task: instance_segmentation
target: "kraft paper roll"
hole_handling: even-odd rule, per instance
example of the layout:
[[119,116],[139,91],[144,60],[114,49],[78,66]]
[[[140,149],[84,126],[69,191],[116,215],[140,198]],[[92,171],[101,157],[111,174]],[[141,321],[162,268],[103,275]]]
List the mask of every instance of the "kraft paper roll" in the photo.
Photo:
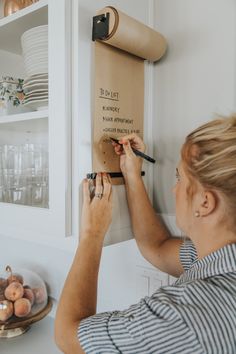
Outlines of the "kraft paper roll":
[[[93,172],[120,172],[119,157],[115,153],[109,137],[118,138],[134,132],[142,138],[143,134],[144,95],[144,61],[137,57],[113,47],[100,42],[95,42],[95,67],[94,100],[93,139]],[[124,184],[123,179],[115,178],[111,180],[113,184]]]
[[[93,142],[93,155],[92,162],[93,172],[120,172],[120,158],[115,153],[109,137],[118,138],[128,134],[135,133],[143,138],[144,110],[144,58],[152,61],[156,61],[162,57],[166,49],[166,42],[164,37],[159,33],[141,23],[118,10],[112,7],[106,7],[97,13],[97,15],[110,13],[108,37],[104,40],[96,40],[94,47],[94,60],[95,64],[94,91]],[[112,184],[124,184],[123,178],[112,178]]]
[[108,6],[102,9],[98,14],[110,14],[109,25],[109,32],[108,37],[103,40],[103,42],[112,46],[120,49],[130,53],[144,59],[154,62],[158,60],[163,56],[165,52],[167,47],[167,43],[163,35],[133,18],[118,10],[113,7]]

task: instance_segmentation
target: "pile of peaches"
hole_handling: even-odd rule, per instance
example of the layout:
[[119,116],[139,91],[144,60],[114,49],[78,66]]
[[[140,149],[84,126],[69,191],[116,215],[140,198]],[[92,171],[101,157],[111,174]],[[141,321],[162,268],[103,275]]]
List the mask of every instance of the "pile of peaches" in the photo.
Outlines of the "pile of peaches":
[[32,313],[32,308],[37,305],[45,303],[47,299],[47,295],[44,287],[31,288],[28,284],[24,284],[24,277],[20,274],[12,273],[11,267],[7,266],[6,271],[8,274],[6,278],[0,277],[0,321],[4,322],[8,320],[12,317],[16,316],[16,318],[22,318],[26,317]]

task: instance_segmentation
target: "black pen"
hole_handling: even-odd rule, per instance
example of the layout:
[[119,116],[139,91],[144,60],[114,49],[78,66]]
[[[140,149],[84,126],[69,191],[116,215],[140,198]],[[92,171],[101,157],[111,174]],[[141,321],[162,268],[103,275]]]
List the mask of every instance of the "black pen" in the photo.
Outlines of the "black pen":
[[[151,157],[136,149],[132,147],[131,148],[132,150],[136,156],[139,156],[152,163],[155,163],[156,162],[155,159],[154,159]],[[111,140],[120,145],[121,146],[123,145],[119,143],[119,140],[114,138],[110,137],[110,141]]]

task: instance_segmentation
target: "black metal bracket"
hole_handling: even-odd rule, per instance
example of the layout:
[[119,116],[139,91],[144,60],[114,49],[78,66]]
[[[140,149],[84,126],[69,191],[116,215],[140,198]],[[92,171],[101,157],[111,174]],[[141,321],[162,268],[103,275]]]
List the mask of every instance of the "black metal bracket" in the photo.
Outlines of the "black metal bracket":
[[[123,176],[122,172],[107,172],[110,176],[112,178],[118,178],[123,177]],[[87,179],[96,179],[97,173],[89,173],[86,175]],[[145,171],[142,171],[141,174],[141,176],[145,176]]]
[[92,40],[94,41],[98,39],[102,40],[108,37],[109,33],[109,25],[110,13],[108,12],[109,13],[98,15],[93,17],[93,21]]

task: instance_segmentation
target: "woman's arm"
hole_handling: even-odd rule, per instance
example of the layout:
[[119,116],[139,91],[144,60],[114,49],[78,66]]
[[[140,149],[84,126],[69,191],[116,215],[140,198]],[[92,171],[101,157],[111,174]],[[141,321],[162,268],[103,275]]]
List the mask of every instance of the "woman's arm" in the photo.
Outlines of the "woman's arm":
[[[97,295],[97,283],[99,267],[104,237],[111,221],[112,208],[111,197],[111,186],[109,178],[106,174],[98,174],[96,180],[95,197],[91,200],[90,198],[88,181],[84,180],[83,191],[84,199],[81,223],[82,224],[80,240],[79,246],[76,252],[72,266],[66,280],[58,305],[55,322],[55,339],[58,346],[65,354],[76,354],[84,353],[81,347],[77,336],[77,332],[80,321],[96,313]],[[102,193],[101,200],[98,196]]]
[[133,153],[131,146],[143,152],[145,151],[145,146],[142,140],[135,134],[131,134],[120,139],[120,144],[121,142],[124,148],[114,143],[116,153],[120,156],[120,164],[125,180],[126,190],[132,225],[133,232],[141,253],[147,260],[159,269],[174,276],[178,276],[184,272],[179,258],[179,248],[183,241],[172,237],[160,218],[157,215],[151,204],[144,185],[141,175],[142,160]]

